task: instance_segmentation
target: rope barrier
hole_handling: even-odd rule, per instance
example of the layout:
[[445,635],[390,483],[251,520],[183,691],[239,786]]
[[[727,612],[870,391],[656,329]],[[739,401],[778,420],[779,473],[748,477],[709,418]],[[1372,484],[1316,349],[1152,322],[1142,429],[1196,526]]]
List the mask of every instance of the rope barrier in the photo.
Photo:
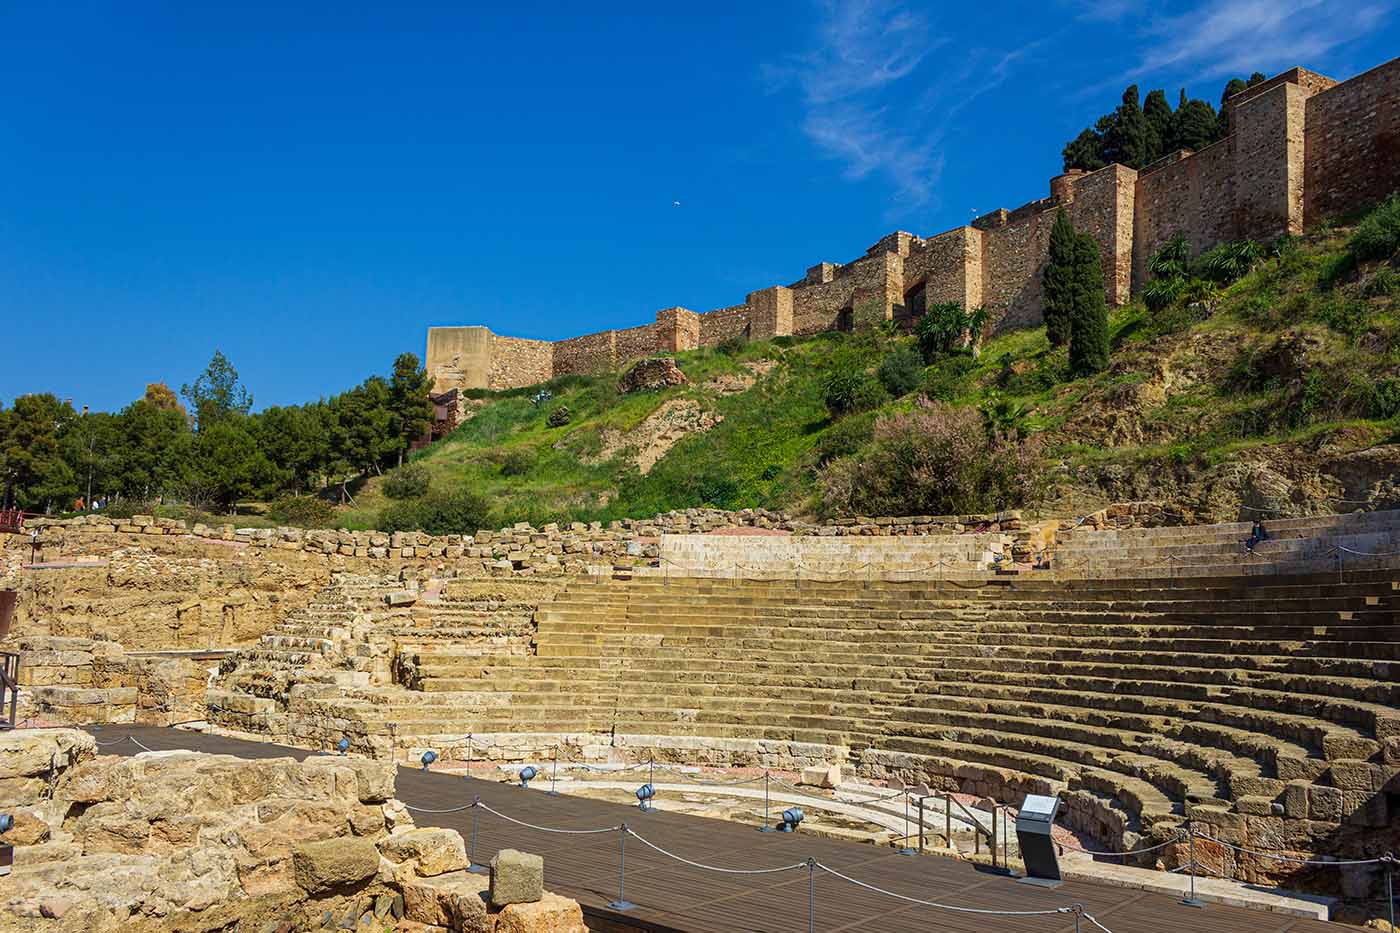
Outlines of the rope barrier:
[[944,904],[939,902],[926,900],[896,893],[848,876],[818,861],[815,867],[847,882],[874,892],[923,906],[969,914],[1003,916],[1044,916],[1064,914],[1074,912],[1074,908],[1066,907],[1029,911],[1012,911],[975,908]]
[[668,851],[642,837],[629,827],[624,831],[638,841],[657,852],[669,858],[698,869],[728,874],[743,875],[759,875],[780,873],[809,867],[804,862],[774,868],[758,869],[736,869],[713,866],[693,861]]
[[550,833],[573,835],[591,835],[615,832],[622,828],[620,824],[604,828],[583,830],[551,828],[529,823],[516,819],[498,811],[483,802],[476,805],[483,810],[510,822],[527,828]]
[[405,808],[411,811],[429,814],[445,814],[459,812],[475,808],[477,804],[468,804],[457,807],[442,809],[434,809],[418,807],[404,803]]

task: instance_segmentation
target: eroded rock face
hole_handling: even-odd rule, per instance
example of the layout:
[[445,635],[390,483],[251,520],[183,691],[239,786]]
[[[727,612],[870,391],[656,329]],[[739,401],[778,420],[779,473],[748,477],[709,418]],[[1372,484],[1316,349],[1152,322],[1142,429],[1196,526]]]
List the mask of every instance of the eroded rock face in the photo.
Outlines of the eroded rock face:
[[688,379],[680,369],[673,358],[641,359],[621,377],[619,388],[622,393],[627,394],[639,391],[653,391],[687,383]]
[[252,760],[182,751],[146,753],[130,758],[98,755],[93,737],[76,730],[46,729],[0,734],[0,800],[18,803],[16,825],[6,839],[16,846],[14,871],[0,887],[0,932],[297,930],[326,927],[390,929],[405,917],[405,902],[445,902],[435,889],[415,895],[425,879],[471,878],[429,922],[450,930],[538,932],[584,930],[576,902],[555,898],[550,910],[525,913],[491,909],[481,894],[487,880],[469,873],[462,836],[449,829],[415,829],[404,805],[393,798],[395,767],[388,762],[330,756]]

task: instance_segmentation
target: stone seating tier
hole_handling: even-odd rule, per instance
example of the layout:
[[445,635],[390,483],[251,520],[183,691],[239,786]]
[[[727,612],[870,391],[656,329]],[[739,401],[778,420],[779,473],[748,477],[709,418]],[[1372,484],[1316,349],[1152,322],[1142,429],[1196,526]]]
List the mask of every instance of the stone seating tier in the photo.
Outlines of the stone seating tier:
[[996,787],[1009,796],[1049,787],[1084,795],[1100,825],[1118,825],[1125,839],[1180,818],[1230,812],[1324,818],[1347,811],[1378,818],[1365,799],[1394,777],[1394,741],[1399,735],[1393,573],[1301,575],[1252,583],[1226,577],[1177,582],[1124,581],[1088,586],[1024,577],[982,585],[761,583],[687,579],[576,583],[538,614],[534,654],[509,643],[462,646],[447,638],[402,646],[413,691],[304,681],[244,720],[324,745],[337,729],[379,748],[449,747],[465,735],[555,738],[569,757],[612,745],[671,755],[679,749],[768,764],[821,750],[851,756],[872,770],[913,769],[946,787]]

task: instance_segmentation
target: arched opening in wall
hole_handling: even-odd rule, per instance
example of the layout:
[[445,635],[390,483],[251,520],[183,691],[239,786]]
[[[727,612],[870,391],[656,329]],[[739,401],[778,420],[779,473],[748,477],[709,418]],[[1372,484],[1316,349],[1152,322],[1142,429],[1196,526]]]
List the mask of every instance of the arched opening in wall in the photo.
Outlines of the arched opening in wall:
[[895,306],[893,318],[900,326],[906,328],[912,325],[912,322],[923,315],[927,309],[926,288],[926,281],[921,281],[906,290],[902,305]]
[[854,331],[854,320],[853,307],[847,306],[839,311],[836,318],[836,328],[837,332],[850,333]]

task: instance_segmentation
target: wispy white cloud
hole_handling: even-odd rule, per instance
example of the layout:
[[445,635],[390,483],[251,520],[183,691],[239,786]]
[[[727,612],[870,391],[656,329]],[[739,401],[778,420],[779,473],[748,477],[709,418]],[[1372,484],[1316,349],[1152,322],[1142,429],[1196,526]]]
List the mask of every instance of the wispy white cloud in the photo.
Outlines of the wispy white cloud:
[[[844,163],[844,176],[853,180],[878,175],[891,180],[896,202],[905,209],[930,202],[944,163],[939,147],[951,118],[981,95],[1005,81],[1017,64],[1044,39],[1012,51],[960,50],[956,56],[940,56],[938,75],[925,75],[928,58],[951,43],[952,37],[937,30],[925,14],[910,9],[902,0],[822,0],[812,46],[782,62],[765,65],[762,73],[773,89],[797,89],[802,105],[801,129],[824,153]],[[950,72],[950,60],[960,64]]]
[[1373,31],[1390,10],[1391,2],[1358,3],[1354,0],[1210,0],[1183,14],[1154,20],[1146,29],[1139,63],[1127,76],[1158,75],[1168,71],[1189,72],[1201,79],[1314,63],[1342,45]]

